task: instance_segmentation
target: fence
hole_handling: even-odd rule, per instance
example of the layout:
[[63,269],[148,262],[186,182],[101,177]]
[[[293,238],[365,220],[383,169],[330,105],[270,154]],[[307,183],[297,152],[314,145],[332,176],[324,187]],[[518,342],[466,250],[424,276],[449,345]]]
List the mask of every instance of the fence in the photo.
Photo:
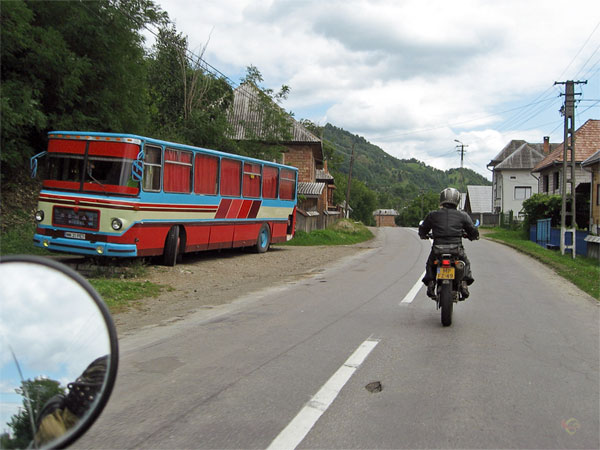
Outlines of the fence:
[[[550,219],[544,219],[542,220],[538,220],[536,225],[531,225],[530,230],[530,240],[537,243],[539,245],[551,249],[560,249],[560,229],[556,228],[551,228],[550,223]],[[575,239],[576,251],[576,255],[587,256],[587,243],[585,239],[588,234],[588,231],[581,231],[577,230]],[[565,235],[566,245],[571,245],[572,241],[572,233],[566,233]]]

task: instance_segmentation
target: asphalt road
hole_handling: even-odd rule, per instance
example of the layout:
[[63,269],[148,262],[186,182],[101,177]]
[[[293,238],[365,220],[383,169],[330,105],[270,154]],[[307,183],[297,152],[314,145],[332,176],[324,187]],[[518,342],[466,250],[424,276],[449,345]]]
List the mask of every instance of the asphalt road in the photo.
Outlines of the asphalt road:
[[316,276],[249,297],[210,312],[201,312],[168,326],[148,328],[121,340],[121,360],[118,381],[108,406],[90,432],[75,445],[81,448],[396,448],[599,448],[599,310],[596,301],[562,280],[540,264],[500,244],[484,240],[465,244],[476,280],[469,299],[455,306],[453,326],[441,327],[439,312],[422,287],[411,302],[407,296],[422,274],[430,243],[419,240],[414,229],[382,229],[375,248]]

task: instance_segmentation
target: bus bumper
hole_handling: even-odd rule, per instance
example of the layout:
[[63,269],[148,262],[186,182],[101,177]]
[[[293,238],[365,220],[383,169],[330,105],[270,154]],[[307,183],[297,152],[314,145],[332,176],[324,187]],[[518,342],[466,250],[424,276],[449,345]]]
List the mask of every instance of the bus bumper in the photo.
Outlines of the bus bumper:
[[45,248],[52,251],[98,256],[119,257],[137,257],[137,248],[135,244],[121,244],[102,242],[95,242],[57,237],[53,237],[46,235],[38,234],[34,234],[33,240],[36,247]]

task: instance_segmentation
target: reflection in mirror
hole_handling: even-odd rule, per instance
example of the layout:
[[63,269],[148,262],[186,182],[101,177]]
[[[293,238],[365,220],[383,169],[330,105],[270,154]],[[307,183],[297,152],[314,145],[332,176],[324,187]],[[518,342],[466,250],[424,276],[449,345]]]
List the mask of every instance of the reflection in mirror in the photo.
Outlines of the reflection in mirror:
[[2,289],[0,296],[0,371],[2,376],[0,417],[2,429],[0,448],[36,448],[71,442],[67,437],[71,433],[76,434],[77,429],[89,427],[94,410],[100,402],[102,391],[112,389],[113,375],[110,384],[108,374],[116,372],[116,361],[110,354],[116,352],[116,335],[110,331],[113,326],[99,306],[100,300],[94,298],[90,292],[94,292],[87,283],[51,266],[57,263],[44,265],[26,261],[3,261],[0,265],[0,285]]

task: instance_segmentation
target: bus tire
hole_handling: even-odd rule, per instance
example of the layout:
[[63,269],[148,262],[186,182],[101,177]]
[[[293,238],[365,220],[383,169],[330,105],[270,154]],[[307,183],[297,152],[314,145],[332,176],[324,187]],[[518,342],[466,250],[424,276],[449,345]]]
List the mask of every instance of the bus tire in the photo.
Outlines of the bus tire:
[[175,226],[170,229],[165,242],[163,257],[163,261],[164,265],[172,267],[176,265],[180,250],[181,240],[179,234],[179,226]]
[[266,223],[262,225],[258,234],[257,241],[255,248],[256,253],[265,253],[269,248],[271,240],[270,228]]

